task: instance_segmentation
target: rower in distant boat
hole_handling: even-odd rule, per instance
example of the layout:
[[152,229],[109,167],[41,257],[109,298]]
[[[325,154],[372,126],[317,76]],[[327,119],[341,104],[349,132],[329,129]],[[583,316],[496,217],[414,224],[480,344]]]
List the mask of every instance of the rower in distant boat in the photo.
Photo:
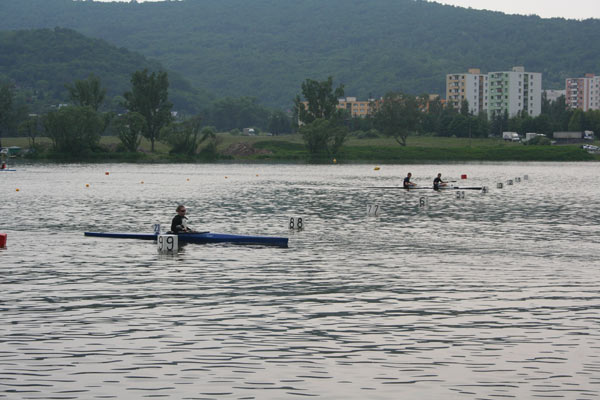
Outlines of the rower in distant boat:
[[440,190],[440,186],[441,187],[447,186],[447,183],[443,181],[441,177],[443,175],[440,173],[438,173],[437,177],[434,179],[433,184],[433,189],[437,191],[438,190]]
[[416,186],[416,183],[410,182],[410,180],[412,176],[413,175],[409,172],[405,178],[404,177],[403,186],[404,189],[408,189],[412,188]]
[[196,232],[187,225],[187,220],[186,214],[187,210],[184,205],[178,205],[176,211],[177,213],[172,220],[171,228],[171,232],[176,234],[183,233],[192,233]]

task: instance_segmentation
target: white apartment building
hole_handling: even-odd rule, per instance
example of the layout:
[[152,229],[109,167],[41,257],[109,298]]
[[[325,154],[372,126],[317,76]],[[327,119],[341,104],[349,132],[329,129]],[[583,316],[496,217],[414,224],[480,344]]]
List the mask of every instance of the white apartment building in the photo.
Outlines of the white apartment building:
[[506,111],[509,117],[513,117],[524,110],[530,117],[535,117],[541,114],[542,80],[542,73],[525,72],[524,67],[513,67],[512,71],[500,71],[488,73],[488,81],[489,85],[488,89],[487,104],[488,115],[491,119],[494,115],[503,115]]
[[481,74],[480,69],[469,69],[469,73],[455,74],[447,74],[446,79],[446,98],[449,105],[459,109],[462,101],[467,100],[469,104],[469,111],[476,115],[482,111],[486,111],[490,119],[495,115],[503,115],[506,111],[510,118],[525,110],[532,118],[541,114],[542,82],[542,73],[525,72],[524,67],[513,67],[512,71],[500,71]]
[[486,109],[486,99],[487,89],[486,91],[488,76],[480,73],[480,69],[468,69],[468,73],[450,74],[446,75],[446,96],[447,104],[458,110],[461,106],[463,100],[467,100],[469,107],[469,112],[475,115]]
[[566,100],[567,106],[573,109],[582,109],[583,111],[594,110],[600,110],[600,76],[594,76],[594,74],[587,74],[582,78],[570,78],[566,79]]

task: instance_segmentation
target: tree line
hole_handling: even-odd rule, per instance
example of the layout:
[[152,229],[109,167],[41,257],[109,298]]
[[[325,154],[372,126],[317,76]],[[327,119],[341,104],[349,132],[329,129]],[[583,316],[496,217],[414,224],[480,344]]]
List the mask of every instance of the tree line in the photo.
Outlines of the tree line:
[[[155,152],[155,142],[163,141],[171,146],[171,152],[176,154],[193,155],[204,152],[208,158],[216,156],[215,131],[207,126],[203,128],[197,116],[182,120],[175,120],[168,92],[169,84],[168,75],[165,71],[151,72],[145,69],[133,73],[130,81],[131,89],[123,93],[121,107],[126,111],[121,114],[110,111],[100,111],[108,93],[102,86],[99,78],[93,74],[84,80],[77,80],[71,85],[66,85],[69,95],[70,104],[62,106],[41,115],[29,115],[19,123],[17,129],[20,134],[29,138],[30,148],[37,149],[35,139],[43,135],[51,139],[53,152],[64,157],[79,159],[85,158],[92,153],[104,151],[99,145],[101,136],[107,132],[113,133],[120,139],[122,151],[137,152],[143,136],[151,142],[151,151]],[[12,104],[12,93],[9,85],[3,84],[0,89],[0,127],[4,128],[15,114]],[[202,149],[198,148],[205,140],[208,144]]]
[[459,110],[449,107],[445,107],[439,98],[430,99],[428,95],[416,96],[401,92],[389,92],[383,98],[370,102],[371,112],[366,118],[352,118],[347,110],[337,109],[338,99],[344,96],[344,85],[333,88],[333,77],[323,81],[308,79],[302,83],[301,93],[294,98],[294,117],[309,153],[316,158],[334,156],[339,153],[346,140],[353,134],[358,137],[372,137],[385,136],[393,138],[402,146],[406,146],[409,136],[426,135],[444,137],[465,137],[474,138],[501,137],[504,131],[518,132],[522,135],[530,131],[546,135],[546,140],[538,139],[532,143],[539,144],[549,144],[554,131],[578,131],[591,130],[600,135],[600,110],[590,110],[585,112],[580,109],[568,109],[563,95],[552,103],[543,95],[542,104],[542,113],[534,118],[524,112],[510,118],[507,113],[489,119],[486,111],[475,115],[469,111],[468,101],[463,101]]
[[586,111],[568,109],[563,96],[553,103],[544,97],[541,116],[532,117],[525,113],[509,118],[507,114],[488,119],[486,112],[475,115],[469,112],[469,104],[464,100],[459,110],[444,106],[441,100],[399,92],[390,92],[380,99],[371,103],[371,113],[365,118],[351,116],[348,110],[338,108],[339,99],[345,96],[344,84],[334,87],[332,76],[323,81],[307,79],[301,85],[301,94],[295,96],[292,117],[281,111],[269,111],[252,98],[226,98],[215,101],[212,112],[176,118],[169,97],[169,81],[167,72],[150,72],[146,69],[132,73],[129,89],[123,93],[120,105],[125,112],[118,114],[113,111],[101,111],[107,92],[102,86],[99,78],[92,74],[87,79],[64,85],[69,94],[70,104],[50,111],[40,116],[27,114],[27,110],[15,105],[11,85],[0,84],[0,134],[16,123],[19,134],[28,137],[32,148],[36,148],[35,139],[40,136],[50,137],[55,153],[81,156],[91,152],[103,151],[99,146],[100,137],[105,133],[119,137],[121,151],[137,152],[142,136],[150,140],[152,152],[158,140],[171,146],[171,153],[192,156],[202,154],[204,158],[213,159],[217,156],[217,132],[229,131],[238,134],[240,127],[264,127],[275,135],[299,131],[312,158],[329,157],[338,154],[349,137],[392,137],[401,146],[406,146],[411,136],[423,135],[445,137],[470,137],[475,138],[498,137],[505,131],[542,133],[549,137],[556,131],[577,131],[590,130],[600,133],[600,110]]

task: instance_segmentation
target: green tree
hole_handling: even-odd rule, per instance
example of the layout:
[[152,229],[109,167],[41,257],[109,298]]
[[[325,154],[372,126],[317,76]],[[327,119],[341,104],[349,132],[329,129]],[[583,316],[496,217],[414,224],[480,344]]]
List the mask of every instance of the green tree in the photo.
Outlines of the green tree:
[[323,119],[327,120],[341,116],[341,110],[336,109],[339,103],[339,98],[344,97],[344,86],[340,85],[334,91],[333,86],[333,79],[330,75],[327,80],[321,82],[310,79],[306,79],[301,86],[302,90],[302,94],[307,104],[306,105],[298,94],[294,100],[294,114],[301,123],[309,124],[318,119]]
[[143,134],[146,129],[146,122],[143,116],[136,112],[131,112],[118,117],[113,120],[113,129],[117,134],[126,150],[130,152],[136,152],[140,144]]
[[502,115],[498,115],[494,114],[491,119],[490,128],[491,134],[495,136],[501,137],[503,132],[508,130],[509,122],[508,113],[505,109],[505,111]]
[[323,118],[319,118],[310,123],[300,127],[300,131],[310,156],[314,159],[325,156],[333,156],[338,154],[346,139],[348,134],[347,128],[332,120],[328,120]]
[[171,153],[174,154],[182,154],[191,156],[196,154],[200,144],[207,140],[216,141],[216,135],[213,129],[206,127],[201,130],[201,118],[197,116],[180,123],[173,123],[163,129],[163,133],[162,134],[166,141],[172,146]]
[[4,132],[7,128],[9,124],[11,116],[13,103],[13,93],[11,87],[7,84],[0,84],[0,148],[2,145],[1,140]]
[[416,97],[399,92],[397,93],[391,92],[385,95],[374,117],[375,127],[385,135],[394,138],[401,146],[406,146],[407,137],[412,133],[416,132],[420,125],[421,112]]
[[19,124],[18,129],[19,135],[21,136],[28,137],[29,145],[32,149],[36,147],[35,139],[43,132],[43,128],[42,121],[40,117],[36,115],[30,115],[29,118]]
[[285,133],[291,133],[291,123],[290,119],[286,113],[280,110],[275,110],[277,111],[272,112],[269,118],[268,129],[273,135],[279,135]]
[[53,144],[55,151],[76,157],[80,157],[94,150],[98,145],[102,133],[105,126],[104,118],[90,106],[81,107],[73,106],[63,107],[56,111],[49,112],[44,119],[44,127]]
[[75,81],[74,85],[65,85],[69,92],[70,98],[73,103],[78,106],[89,106],[96,111],[98,111],[103,102],[106,95],[106,89],[102,88],[100,83],[100,79],[93,74],[92,74],[85,80],[79,80]]
[[167,72],[150,73],[145,69],[142,71],[137,71],[133,73],[131,80],[132,88],[130,92],[124,93],[125,102],[124,107],[132,112],[136,112],[142,115],[146,122],[146,127],[143,135],[151,141],[151,151],[154,152],[155,146],[155,141],[160,139],[160,135],[161,129],[169,124],[172,120],[171,112],[172,106],[168,99],[168,90],[169,84]]
[[568,130],[571,131],[578,131],[583,132],[586,123],[585,120],[585,113],[580,109],[576,109],[573,113],[569,121],[568,126]]
[[228,131],[232,129],[242,129],[248,127],[257,127],[266,128],[268,123],[269,111],[258,103],[257,99],[252,97],[247,97],[235,98],[227,97],[213,102],[206,119],[206,123],[214,126],[223,131]]
[[586,125],[587,130],[589,130],[593,131],[597,138],[599,134],[600,136],[600,110],[588,110],[585,115]]
[[459,113],[464,116],[468,116],[470,113],[469,108],[469,104],[468,100],[464,99],[461,102],[460,106],[460,110]]

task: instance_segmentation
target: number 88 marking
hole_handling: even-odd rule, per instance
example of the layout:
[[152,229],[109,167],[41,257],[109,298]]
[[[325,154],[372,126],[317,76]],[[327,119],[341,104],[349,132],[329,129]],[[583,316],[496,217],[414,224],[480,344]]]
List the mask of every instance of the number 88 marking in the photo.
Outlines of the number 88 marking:
[[290,219],[289,225],[289,229],[296,229],[300,230],[303,229],[303,221],[302,217],[296,217],[298,218],[292,217]]

